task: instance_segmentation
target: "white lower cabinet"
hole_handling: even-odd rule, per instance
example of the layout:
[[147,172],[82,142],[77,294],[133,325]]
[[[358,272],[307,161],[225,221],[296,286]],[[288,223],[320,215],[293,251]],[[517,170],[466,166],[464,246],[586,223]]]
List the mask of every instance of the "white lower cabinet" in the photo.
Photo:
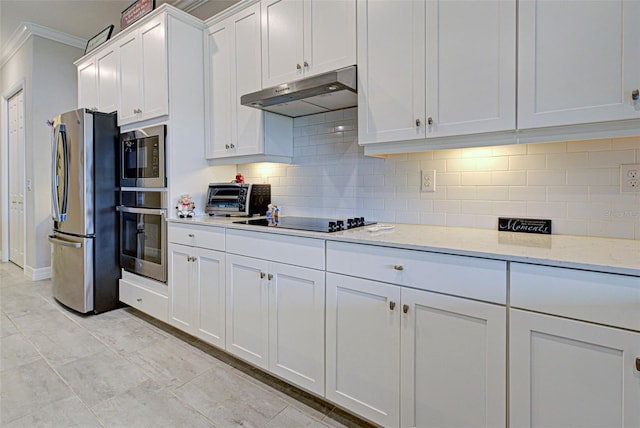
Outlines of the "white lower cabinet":
[[640,427],[640,277],[516,263],[511,263],[510,358],[510,421],[512,427]]
[[225,261],[224,244],[224,229],[170,224],[168,230],[168,241],[169,323],[174,326],[206,342],[222,348],[225,346]]
[[122,271],[122,277],[119,281],[119,300],[124,303],[145,313],[163,322],[167,322],[168,310],[168,299],[167,295],[166,284],[162,283],[126,271]]
[[[324,242],[320,240],[306,240],[302,238],[291,238],[291,243],[287,244],[287,237],[268,234],[255,234],[238,232],[238,236],[227,233],[228,244],[234,250],[249,255],[227,254],[226,263],[226,350],[231,353],[296,385],[319,395],[324,395],[324,315],[325,275],[323,270],[291,265],[255,257],[260,252],[263,258],[288,259],[289,252],[304,256],[307,251],[321,256]],[[304,248],[304,242],[319,244]],[[293,245],[303,245],[296,252]],[[277,251],[268,251],[269,246]]]
[[512,427],[640,427],[640,361],[640,333],[519,310],[510,310],[510,419]]
[[506,390],[506,311],[504,306],[491,304],[342,275],[327,273],[327,323],[326,334],[327,366],[327,398],[348,409],[383,426],[425,427],[430,426],[505,426]]

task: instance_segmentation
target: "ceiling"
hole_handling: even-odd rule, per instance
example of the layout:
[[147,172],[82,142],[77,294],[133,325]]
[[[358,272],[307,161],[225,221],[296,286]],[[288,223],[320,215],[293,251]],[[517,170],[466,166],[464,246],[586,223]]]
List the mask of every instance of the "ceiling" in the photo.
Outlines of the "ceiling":
[[[114,34],[120,31],[120,13],[135,1],[133,0],[0,0],[0,52],[4,50],[5,45],[22,22],[30,22],[85,39],[89,39],[110,24],[114,24]],[[156,7],[166,2],[171,4],[199,18],[204,20],[212,16],[238,2],[240,0],[156,0]]]

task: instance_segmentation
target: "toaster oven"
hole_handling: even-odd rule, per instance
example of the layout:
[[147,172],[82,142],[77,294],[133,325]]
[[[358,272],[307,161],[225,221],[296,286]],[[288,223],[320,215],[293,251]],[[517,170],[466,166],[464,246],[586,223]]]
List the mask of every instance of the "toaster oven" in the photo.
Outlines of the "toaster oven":
[[271,202],[271,184],[224,183],[210,183],[208,188],[206,201],[205,212],[210,215],[242,216],[265,215],[268,209],[268,206]]

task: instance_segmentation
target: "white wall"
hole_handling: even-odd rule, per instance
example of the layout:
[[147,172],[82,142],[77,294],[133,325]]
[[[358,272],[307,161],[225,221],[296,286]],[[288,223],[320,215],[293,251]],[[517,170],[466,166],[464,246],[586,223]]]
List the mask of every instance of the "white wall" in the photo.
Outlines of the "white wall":
[[[77,102],[77,87],[76,70],[73,62],[82,55],[84,50],[34,35],[30,36],[14,56],[3,66],[0,81],[0,93],[4,96],[18,85],[24,82],[26,112],[25,119],[26,150],[25,181],[31,181],[33,190],[25,192],[26,261],[25,272],[37,277],[39,270],[50,268],[50,245],[46,239],[52,228],[50,217],[50,129],[45,122],[58,114],[76,108]],[[7,172],[3,169],[0,173],[2,180],[7,180]],[[0,152],[7,154],[4,146]],[[4,195],[1,203],[6,204]]]
[[[292,165],[274,164],[254,164],[237,166],[248,182],[268,182],[272,184],[272,201],[280,206],[284,214],[332,217],[364,216],[377,221],[471,227],[496,229],[498,216],[511,216],[553,219],[553,233],[635,239],[640,239],[640,194],[619,193],[619,163],[640,163],[640,136],[628,138],[446,150],[390,156],[386,159],[365,157],[357,142],[357,109],[334,112],[299,118],[294,121],[294,161]],[[420,169],[436,169],[436,193],[420,193]]]

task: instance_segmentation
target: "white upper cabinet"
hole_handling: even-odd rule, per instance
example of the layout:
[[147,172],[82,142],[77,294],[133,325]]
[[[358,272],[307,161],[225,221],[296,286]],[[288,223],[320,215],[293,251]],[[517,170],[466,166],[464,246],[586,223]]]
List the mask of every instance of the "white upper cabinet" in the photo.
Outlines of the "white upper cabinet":
[[118,112],[119,126],[168,114],[168,73],[166,35],[167,30],[165,14],[155,18],[129,34],[118,42],[119,59],[120,93],[120,108]]
[[640,89],[640,3],[636,0],[588,1],[555,1],[521,0],[519,4],[518,128],[531,128],[640,118],[640,101],[633,99],[633,91]]
[[487,1],[462,1],[440,0],[436,1],[386,2],[372,0],[358,2],[359,140],[362,144],[501,131],[515,129],[515,26],[516,16],[514,0]]
[[240,105],[241,96],[261,89],[261,45],[260,4],[255,4],[209,27],[207,34],[208,53],[207,100],[207,132],[206,157],[216,163],[229,163],[252,162],[267,160],[289,162],[292,155],[292,119]]
[[263,68],[262,72],[263,88],[296,80],[304,77],[345,67],[356,63],[356,0],[268,0],[262,2],[262,33],[263,39],[262,58]]
[[87,108],[104,112],[112,112],[118,110],[119,98],[117,75],[118,63],[117,51],[111,46],[101,50],[78,65],[78,106],[82,108]]

